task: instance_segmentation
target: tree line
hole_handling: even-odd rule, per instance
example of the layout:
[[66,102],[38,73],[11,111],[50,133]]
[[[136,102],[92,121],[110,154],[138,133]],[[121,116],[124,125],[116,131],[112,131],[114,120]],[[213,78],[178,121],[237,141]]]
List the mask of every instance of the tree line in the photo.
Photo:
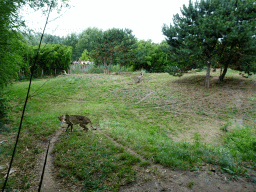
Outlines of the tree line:
[[190,0],[187,7],[185,4],[181,10],[181,14],[174,15],[173,20],[173,24],[168,25],[163,24],[162,31],[166,38],[161,44],[154,43],[150,40],[138,40],[132,33],[131,29],[110,29],[105,31],[95,28],[89,28],[78,34],[73,33],[61,39],[59,37],[48,35],[46,39],[47,43],[51,43],[60,42],[65,45],[72,47],[72,59],[77,60],[80,58],[94,59],[96,65],[101,64],[108,67],[109,72],[112,65],[118,64],[121,66],[125,65],[134,67],[132,70],[145,69],[149,72],[167,72],[172,75],[176,76],[180,76],[190,70],[198,68],[206,70],[205,86],[209,88],[210,80],[210,72],[211,68],[221,68],[221,72],[219,78],[219,82],[224,80],[228,68],[241,71],[241,73],[245,78],[256,72],[256,64],[255,60],[256,52],[255,26],[256,22],[256,5],[254,0],[205,0],[193,2]]
[[[173,16],[173,24],[169,25],[163,24],[162,31],[166,39],[160,43],[154,43],[150,40],[139,40],[132,34],[132,30],[128,29],[120,29],[114,28],[104,31],[97,28],[88,28],[79,34],[73,33],[64,37],[48,34],[44,35],[42,48],[39,54],[39,58],[35,68],[35,77],[42,75],[58,74],[63,70],[67,70],[72,60],[87,59],[93,60],[96,66],[102,64],[110,71],[112,65],[128,66],[132,66],[133,70],[138,70],[142,68],[150,72],[168,72],[169,74],[179,76],[192,69],[199,68],[206,68],[206,78],[205,85],[209,87],[210,68],[220,67],[223,69],[218,80],[222,82],[229,68],[239,70],[249,76],[251,73],[256,71],[255,58],[255,25],[256,19],[255,4],[253,0],[201,0],[203,1],[193,3],[190,0],[188,6],[184,5],[181,11],[181,15],[177,14]],[[28,32],[22,34],[15,29],[24,24],[21,22],[16,25],[15,15],[17,16],[17,5],[22,5],[28,1],[24,0],[15,0],[9,1],[5,0],[0,2],[1,8],[1,35],[0,41],[1,57],[0,85],[4,86],[13,79],[17,78],[18,74],[28,75],[34,59],[41,34]],[[49,5],[51,1],[45,0],[39,1],[29,1],[31,6],[38,9],[45,5]],[[56,1],[54,5],[57,6]]]
[[[65,37],[60,37],[55,35],[45,34],[45,38],[43,39],[43,43],[48,44],[56,44],[60,43],[64,45],[72,47],[72,53],[71,58],[73,61],[84,60],[89,60],[94,61],[95,65],[102,65],[107,66],[109,73],[111,69],[111,65],[116,65],[117,63],[120,67],[125,66],[133,66],[133,70],[138,70],[142,68],[150,72],[163,72],[169,63],[169,50],[168,45],[166,41],[161,42],[160,44],[151,42],[153,40],[139,40],[132,34],[132,30],[128,29],[120,29],[114,28],[104,31],[95,27],[85,29],[82,33],[78,34],[74,33],[70,34]],[[26,39],[30,45],[35,45],[40,39],[40,34],[36,33],[26,34]]]

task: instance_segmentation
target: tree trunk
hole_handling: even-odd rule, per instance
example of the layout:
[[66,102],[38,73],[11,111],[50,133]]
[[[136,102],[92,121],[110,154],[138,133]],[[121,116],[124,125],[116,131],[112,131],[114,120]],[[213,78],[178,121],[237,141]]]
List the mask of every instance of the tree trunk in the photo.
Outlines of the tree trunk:
[[41,77],[43,77],[43,68],[42,70]]
[[[219,81],[219,83],[223,81],[227,71],[227,69],[234,55],[235,54],[230,53],[227,60],[226,61],[224,65],[224,69],[221,75],[219,77],[218,83]],[[233,50],[234,47],[232,45],[230,50]]]
[[112,73],[111,72],[111,68],[112,60],[112,56],[111,54],[109,65],[108,74]]
[[104,74],[107,74],[107,65],[106,58],[104,58]]
[[210,74],[211,66],[211,62],[209,59],[207,62],[207,68],[206,75],[205,84],[206,88],[209,88],[210,86]]
[[227,71],[228,65],[226,65],[225,64],[224,69],[222,73],[219,77],[219,82],[222,82],[223,81]]
[[120,62],[120,66],[118,74],[120,75],[121,71],[121,64]]

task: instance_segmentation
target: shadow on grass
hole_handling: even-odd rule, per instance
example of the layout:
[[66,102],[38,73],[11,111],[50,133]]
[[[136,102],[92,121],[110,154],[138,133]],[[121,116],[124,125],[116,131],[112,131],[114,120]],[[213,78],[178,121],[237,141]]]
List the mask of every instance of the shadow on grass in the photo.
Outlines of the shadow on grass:
[[[227,88],[236,89],[251,88],[256,89],[256,81],[251,79],[247,79],[242,77],[237,76],[235,77],[225,77],[225,78],[222,83],[221,81],[219,84],[218,80],[218,76],[211,76],[210,81],[210,89],[217,88]],[[205,88],[204,84],[205,80],[205,75],[193,75],[188,76],[185,76],[174,81],[173,80],[174,85],[175,83],[182,84],[188,86],[195,86],[199,88]]]

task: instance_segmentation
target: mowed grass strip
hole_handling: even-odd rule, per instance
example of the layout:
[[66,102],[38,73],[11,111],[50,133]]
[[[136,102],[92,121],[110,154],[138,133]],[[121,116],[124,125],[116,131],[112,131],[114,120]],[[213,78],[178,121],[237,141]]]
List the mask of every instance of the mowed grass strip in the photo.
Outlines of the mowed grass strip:
[[[255,125],[256,113],[255,76],[251,76],[247,79],[243,79],[234,71],[229,71],[226,82],[221,85],[216,84],[218,73],[212,73],[211,89],[205,89],[203,83],[205,72],[194,74],[187,74],[180,78],[175,78],[167,74],[144,74],[145,78],[142,83],[137,85],[133,84],[134,78],[138,74],[128,73],[120,76],[114,75],[100,75],[96,74],[74,75],[33,81],[30,98],[28,102],[22,129],[18,153],[23,153],[22,158],[16,155],[14,166],[21,170],[17,176],[22,179],[12,177],[13,183],[9,185],[29,187],[29,182],[33,177],[31,171],[32,167],[21,165],[30,162],[35,163],[42,150],[40,143],[47,141],[60,128],[58,116],[66,113],[73,114],[86,115],[91,119],[92,123],[119,143],[128,147],[150,161],[175,169],[194,170],[207,163],[220,165],[226,171],[233,174],[244,174],[243,165],[255,169],[255,163],[254,159],[256,151],[254,146],[255,138]],[[67,167],[74,163],[82,166],[84,158],[69,159],[73,150],[73,144],[65,145],[70,142],[77,143],[80,147],[85,149],[88,144],[86,140],[96,143],[100,136],[97,131],[86,133],[77,125],[74,129],[74,133],[64,135],[55,152],[58,157],[60,153],[62,158],[55,162],[61,167],[63,174],[59,175],[74,181],[83,181],[90,176],[78,176]],[[5,94],[8,98],[12,107],[12,113],[9,114],[9,119],[13,121],[9,126],[11,130],[17,130],[23,105],[25,99],[28,82],[20,82],[12,85],[5,90]],[[12,133],[2,132],[0,137],[5,137],[8,141],[3,143],[4,147],[0,154],[1,164],[6,164],[9,160],[13,142],[9,140]],[[135,171],[129,179],[115,179],[109,184],[88,184],[91,189],[95,187],[112,189],[118,189],[119,185],[132,181],[136,176]],[[127,152],[121,151],[110,150],[116,163],[126,168],[119,156]],[[90,151],[91,159],[98,157],[97,147],[101,144],[94,144]],[[112,180],[112,175],[119,175],[114,168],[111,173],[103,175]],[[108,151],[114,144],[109,141],[102,135],[101,137],[108,143],[106,147]],[[245,138],[243,130],[244,125],[246,130],[252,130]],[[250,146],[250,155],[245,155],[247,146]],[[245,147],[238,147],[240,139]],[[84,169],[91,169],[89,162]],[[230,136],[234,130],[236,134]],[[64,153],[61,149],[67,149]],[[88,138],[89,134],[93,138]],[[8,154],[8,158],[3,157]],[[70,162],[68,166],[65,162]],[[94,173],[93,178],[97,178]]]

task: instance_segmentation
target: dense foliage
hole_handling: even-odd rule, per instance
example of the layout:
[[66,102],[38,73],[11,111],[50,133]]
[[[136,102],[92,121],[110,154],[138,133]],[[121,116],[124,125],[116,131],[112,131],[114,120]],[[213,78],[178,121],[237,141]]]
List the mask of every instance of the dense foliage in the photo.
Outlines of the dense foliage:
[[[133,66],[133,70],[145,69],[149,72],[165,72],[168,65],[170,65],[170,58],[169,47],[166,41],[161,42],[160,44],[154,43],[150,40],[142,40],[138,41],[132,33],[132,30],[128,29],[115,29],[115,28],[104,31],[96,28],[88,28],[81,33],[77,34],[73,33],[64,37],[60,37],[48,34],[45,35],[46,38],[43,39],[43,43],[48,44],[56,44],[62,42],[62,44],[72,47],[72,60],[86,60],[95,61],[96,66],[103,64],[106,66],[119,65],[120,69],[124,66]],[[25,36],[26,40],[32,45],[37,45],[33,42],[39,42],[41,36],[37,33],[33,34],[29,34]]]
[[[34,77],[37,77],[41,75],[56,75],[63,71],[68,69],[70,64],[71,59],[72,47],[68,47],[64,45],[58,44],[45,44],[40,51],[39,54],[34,70]],[[33,66],[35,58],[38,48],[38,46],[33,46],[29,57],[28,60],[30,66]]]
[[20,26],[24,26],[24,22],[20,19],[17,13],[20,7],[26,4],[35,9],[39,9],[39,7],[42,11],[44,7],[49,7],[51,3],[53,8],[59,8],[62,6],[67,4],[65,0],[61,1],[61,5],[58,5],[58,1],[42,0],[2,0],[0,3],[0,56],[1,60],[0,81],[0,87],[6,86],[10,81],[18,76],[18,72],[22,63],[22,59],[21,54],[19,49],[21,45],[22,37],[18,31]]
[[142,68],[150,72],[165,72],[167,65],[168,67],[169,61],[169,56],[168,52],[169,48],[166,42],[164,40],[160,45],[155,43],[154,43],[150,40],[147,41],[141,40],[137,43],[137,48],[135,51],[135,60],[133,64],[134,68],[134,70],[138,70]]
[[73,33],[69,35],[64,38],[63,43],[63,44],[67,46],[71,46],[72,48],[72,60],[78,60],[78,58],[82,55],[77,51],[77,47],[76,46],[78,42],[78,36],[74,33]]
[[94,50],[97,45],[98,40],[102,37],[103,33],[103,31],[99,29],[94,27],[95,28],[88,28],[78,35],[78,40],[76,46],[77,53],[79,56],[76,60],[81,56],[85,49],[90,53],[90,52]]

